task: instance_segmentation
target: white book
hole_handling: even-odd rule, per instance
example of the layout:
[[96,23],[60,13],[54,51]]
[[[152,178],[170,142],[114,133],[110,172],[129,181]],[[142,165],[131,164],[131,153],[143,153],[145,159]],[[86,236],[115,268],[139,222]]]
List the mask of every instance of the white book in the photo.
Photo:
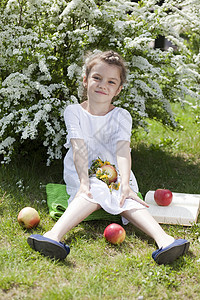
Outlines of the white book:
[[173,193],[173,198],[171,204],[168,206],[160,206],[155,202],[154,197],[154,191],[148,191],[145,197],[145,201],[149,206],[148,210],[158,223],[169,224],[177,224],[187,226],[191,226],[197,222],[198,215],[200,210],[200,194]]

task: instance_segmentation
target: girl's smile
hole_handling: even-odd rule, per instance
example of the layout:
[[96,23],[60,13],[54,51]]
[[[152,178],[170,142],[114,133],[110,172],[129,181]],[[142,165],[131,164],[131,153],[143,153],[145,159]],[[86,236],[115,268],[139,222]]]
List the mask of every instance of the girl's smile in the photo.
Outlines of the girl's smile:
[[96,93],[106,95],[106,93],[102,91],[96,91]]

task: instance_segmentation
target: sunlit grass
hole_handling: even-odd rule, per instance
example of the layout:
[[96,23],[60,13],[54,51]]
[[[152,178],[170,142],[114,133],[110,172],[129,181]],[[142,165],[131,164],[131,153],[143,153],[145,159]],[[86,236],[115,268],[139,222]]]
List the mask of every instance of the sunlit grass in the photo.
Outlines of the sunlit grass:
[[166,127],[153,120],[149,120],[149,125],[148,132],[141,130],[133,137],[133,147],[136,147],[136,145],[141,146],[141,143],[147,145],[149,149],[156,150],[161,150],[170,153],[174,155],[182,155],[182,157],[188,160],[199,161],[200,145],[200,138],[199,140],[200,132],[200,115],[197,115],[198,112],[196,112],[187,106],[182,110],[178,104],[173,104],[173,110],[175,117],[180,126],[177,130],[173,131]]

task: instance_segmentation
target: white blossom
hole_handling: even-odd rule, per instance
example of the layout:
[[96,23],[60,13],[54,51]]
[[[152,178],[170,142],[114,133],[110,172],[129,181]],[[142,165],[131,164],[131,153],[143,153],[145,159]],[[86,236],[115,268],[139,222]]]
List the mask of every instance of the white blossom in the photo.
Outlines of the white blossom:
[[[180,101],[183,105],[186,103],[195,109],[199,110],[200,90],[199,84],[200,76],[200,55],[199,50],[191,51],[190,37],[199,41],[199,18],[200,2],[196,0],[165,0],[163,4],[158,6],[158,0],[144,0],[140,3],[120,0],[102,1],[97,6],[97,1],[91,0],[28,0],[24,1],[8,0],[6,5],[0,5],[0,54],[0,152],[4,157],[4,162],[9,162],[17,145],[27,139],[41,139],[48,155],[47,165],[53,160],[61,158],[63,146],[66,136],[66,131],[63,118],[63,113],[66,106],[72,103],[79,103],[83,90],[82,80],[85,70],[82,66],[87,52],[96,53],[101,50],[110,48],[121,53],[126,61],[129,69],[127,81],[123,88],[119,97],[114,101],[115,105],[124,107],[134,115],[133,124],[134,128],[141,126],[145,128],[149,110],[153,98],[155,109],[162,109],[164,124],[176,125],[170,104],[173,100]],[[158,35],[163,35],[174,45],[166,51],[150,48]],[[191,104],[186,95],[194,98],[196,102]]]

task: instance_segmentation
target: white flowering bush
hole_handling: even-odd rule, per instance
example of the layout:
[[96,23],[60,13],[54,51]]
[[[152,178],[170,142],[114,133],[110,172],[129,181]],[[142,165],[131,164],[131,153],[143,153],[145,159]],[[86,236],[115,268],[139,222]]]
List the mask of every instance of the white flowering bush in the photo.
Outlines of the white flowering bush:
[[[61,158],[66,134],[63,118],[63,112],[66,106],[80,101],[82,88],[81,80],[82,72],[82,66],[86,51],[105,50],[112,49],[117,51],[126,59],[129,70],[128,80],[119,98],[115,101],[115,105],[123,107],[129,110],[133,117],[133,128],[146,127],[146,118],[153,118],[171,127],[175,127],[176,123],[169,103],[175,101],[186,102],[186,94],[196,99],[197,108],[199,99],[200,57],[199,51],[194,51],[190,40],[199,40],[199,1],[191,0],[183,1],[165,0],[164,5],[158,6],[156,0],[144,0],[137,3],[119,0],[114,1],[74,0],[3,0],[0,4],[0,111],[0,153],[3,163],[11,161],[12,155],[22,151],[35,151],[38,146],[44,148],[47,155],[47,165],[53,160]],[[165,35],[178,49],[169,48],[167,52],[149,47],[158,35]]]

